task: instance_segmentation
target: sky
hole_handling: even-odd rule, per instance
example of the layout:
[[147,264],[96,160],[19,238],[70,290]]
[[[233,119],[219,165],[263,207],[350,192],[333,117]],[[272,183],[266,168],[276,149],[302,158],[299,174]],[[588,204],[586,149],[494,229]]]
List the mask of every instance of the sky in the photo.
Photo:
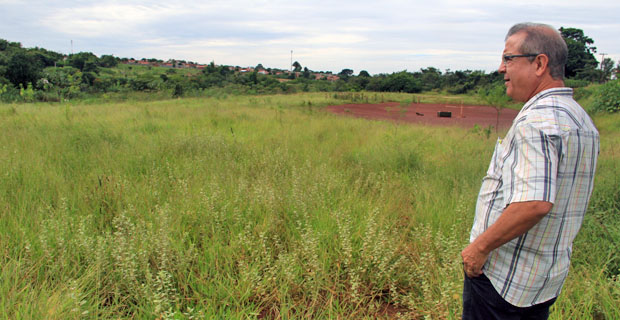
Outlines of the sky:
[[499,65],[506,32],[513,24],[526,21],[546,23],[556,28],[567,27],[579,28],[594,41],[597,51],[596,58],[600,61],[603,52],[617,63],[620,59],[620,0],[538,0],[478,0],[382,1],[268,0],[188,0],[166,1],[114,0],[80,1],[0,0],[0,38],[20,42],[25,47],[40,47],[66,54],[84,51],[98,55],[111,54],[117,57],[172,59],[246,67],[262,64],[267,68],[290,69],[291,59],[312,70],[339,72],[345,68],[354,70],[355,74],[362,70],[375,74],[434,67],[442,71],[472,70],[495,71]]

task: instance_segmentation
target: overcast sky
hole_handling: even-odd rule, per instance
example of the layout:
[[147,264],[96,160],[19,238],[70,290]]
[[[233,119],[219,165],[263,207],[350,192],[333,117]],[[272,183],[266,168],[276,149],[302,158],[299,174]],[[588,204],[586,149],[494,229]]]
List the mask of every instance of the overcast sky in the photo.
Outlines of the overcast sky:
[[293,60],[312,70],[338,72],[345,68],[353,69],[356,75],[362,69],[373,74],[406,70],[414,71],[431,66],[441,69],[494,71],[499,64],[505,33],[515,23],[527,21],[548,23],[554,27],[573,27],[581,29],[594,40],[599,53],[605,53],[617,63],[620,58],[620,1],[526,0],[499,1],[495,0],[366,1],[246,0],[167,1],[155,0],[42,1],[0,0],[0,38],[21,42],[24,47],[41,47],[63,53],[90,51],[97,55],[110,54],[119,57],[174,59],[239,66],[255,66],[260,62],[266,67],[288,69],[292,53]]

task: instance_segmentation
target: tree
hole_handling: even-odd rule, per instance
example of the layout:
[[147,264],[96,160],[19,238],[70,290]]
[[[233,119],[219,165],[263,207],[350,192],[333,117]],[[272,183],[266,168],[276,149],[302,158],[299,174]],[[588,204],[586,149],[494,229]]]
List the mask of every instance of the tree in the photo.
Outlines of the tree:
[[254,68],[257,70],[265,69],[263,65],[260,63]]
[[102,55],[100,59],[99,64],[102,67],[108,67],[106,68],[116,67],[118,64],[118,60],[112,55]]
[[295,72],[299,72],[303,69],[302,68],[301,64],[297,61],[295,61],[292,66],[293,67]]
[[613,73],[614,65],[614,61],[610,58],[606,58],[602,61],[601,65],[601,69],[603,74],[603,77],[602,82],[605,82],[611,79]]
[[303,72],[302,77],[308,79],[309,79],[311,74],[310,70],[306,67],[305,66]]
[[342,70],[338,75],[343,81],[348,81],[349,78],[353,75],[354,71],[346,68]]
[[433,67],[429,67],[425,69],[421,69],[420,77],[422,81],[423,91],[429,91],[433,89],[440,88],[442,84],[441,77],[441,71]]
[[97,56],[90,52],[81,52],[79,53],[70,55],[67,60],[69,65],[78,69],[83,72],[97,72],[97,66],[99,63]]
[[360,71],[358,76],[361,77],[370,77],[370,74],[365,70],[361,70],[363,71]]
[[[218,71],[216,65],[215,67],[214,61],[212,61],[205,67],[202,72],[205,74],[217,73],[216,72]],[[172,70],[171,68],[170,70]]]
[[[589,37],[585,36],[583,30],[575,28],[565,28],[561,27],[559,30],[567,45],[568,49],[568,60],[566,66],[566,77],[570,78],[574,77],[579,78],[588,77],[593,73],[590,71],[596,69],[598,63],[594,55],[596,52],[596,47],[592,46],[594,40]],[[579,73],[583,73],[580,77]]]
[[19,42],[11,42],[4,39],[0,39],[0,51],[9,51],[15,49],[21,49],[22,47],[21,43]]
[[388,76],[382,84],[381,91],[398,92],[416,93],[421,92],[422,88],[421,81],[414,76],[414,74],[410,73],[405,70],[400,72],[394,73]]
[[365,71],[361,71],[358,76],[359,77],[354,77],[350,79],[350,83],[357,86],[359,90],[363,90],[366,89],[371,80],[371,78],[369,74]]
[[29,55],[22,51],[18,51],[12,55],[7,64],[6,76],[8,80],[16,86],[21,85],[26,88],[28,83],[36,83],[42,70],[41,62],[31,55]]
[[63,55],[59,53],[51,51],[41,48],[36,47],[32,49],[27,49],[27,53],[31,55],[40,61],[43,67],[47,67],[55,65],[57,61],[62,61]]
[[350,69],[346,69],[346,68],[342,70],[339,74],[341,76],[352,76],[354,72],[354,71]]

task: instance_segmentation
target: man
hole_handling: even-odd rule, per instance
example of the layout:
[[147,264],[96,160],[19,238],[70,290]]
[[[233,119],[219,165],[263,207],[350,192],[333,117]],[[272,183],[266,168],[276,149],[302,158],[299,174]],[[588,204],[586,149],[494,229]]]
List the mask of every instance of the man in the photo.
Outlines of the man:
[[461,253],[465,275],[463,298],[463,319],[547,319],[550,307],[558,296],[568,272],[573,241],[581,225],[593,187],[593,180],[599,148],[599,135],[592,121],[584,110],[572,99],[572,89],[563,87],[564,68],[567,58],[567,47],[560,34],[548,25],[524,23],[513,26],[506,36],[502,62],[498,71],[504,75],[507,95],[518,101],[526,102],[503,140],[499,139],[477,200],[476,211],[469,244]]

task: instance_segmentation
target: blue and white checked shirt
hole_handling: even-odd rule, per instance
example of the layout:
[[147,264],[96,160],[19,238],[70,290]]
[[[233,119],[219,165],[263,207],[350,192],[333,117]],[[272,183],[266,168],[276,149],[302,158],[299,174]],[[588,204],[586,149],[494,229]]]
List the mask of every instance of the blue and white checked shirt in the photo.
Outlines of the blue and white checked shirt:
[[526,307],[547,301],[558,296],[568,272],[573,241],[581,226],[593,187],[593,183],[599,148],[599,134],[589,116],[572,97],[573,91],[569,88],[553,88],[539,93],[528,101],[517,116],[504,139],[498,139],[490,166],[483,180],[477,201],[475,218],[470,237],[472,242],[499,218],[505,208],[513,202],[544,201],[553,203],[553,208],[542,220],[527,232],[491,252],[483,268],[483,272],[490,280],[497,292],[508,302],[519,307]]

